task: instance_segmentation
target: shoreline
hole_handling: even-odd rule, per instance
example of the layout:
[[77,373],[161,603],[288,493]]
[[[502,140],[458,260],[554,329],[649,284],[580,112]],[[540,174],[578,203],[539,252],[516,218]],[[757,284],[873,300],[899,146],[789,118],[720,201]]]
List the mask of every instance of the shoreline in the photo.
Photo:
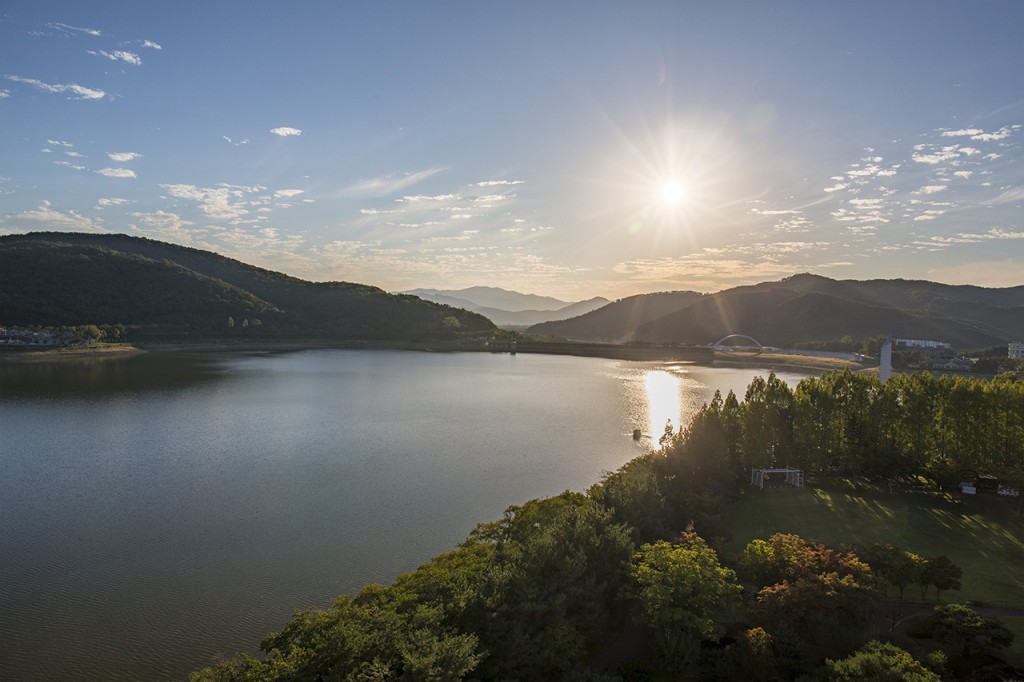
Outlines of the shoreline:
[[22,347],[4,348],[0,349],[0,362],[42,362],[89,358],[112,357],[120,357],[145,353],[147,350],[128,344],[113,344],[97,346],[53,347],[40,348]]
[[854,372],[869,372],[878,368],[853,361],[836,358],[809,356],[792,354],[766,353],[755,355],[742,356],[728,353],[716,352],[714,359],[713,366],[726,367],[749,367],[754,366],[784,371],[797,370],[821,372],[834,371],[841,371],[847,368]]
[[[147,353],[283,353],[307,350],[392,350],[422,352],[483,352],[506,354],[510,351],[477,345],[469,346],[449,342],[429,343],[395,342],[390,343],[346,342],[289,342],[207,343],[160,343],[139,345],[123,344],[85,347],[36,349],[22,348],[0,349],[0,362],[41,362],[112,357],[123,357]],[[768,353],[747,356],[716,352],[711,362],[698,364],[711,367],[756,367],[770,370],[822,372],[848,368],[855,372],[868,371],[874,369],[853,361],[834,358]],[[624,353],[630,346],[601,348],[583,346],[578,349],[568,346],[553,348],[546,344],[543,350],[526,348],[528,341],[516,352],[527,354],[573,355],[611,359],[664,362],[679,361],[656,353],[639,353],[632,357],[624,357]]]

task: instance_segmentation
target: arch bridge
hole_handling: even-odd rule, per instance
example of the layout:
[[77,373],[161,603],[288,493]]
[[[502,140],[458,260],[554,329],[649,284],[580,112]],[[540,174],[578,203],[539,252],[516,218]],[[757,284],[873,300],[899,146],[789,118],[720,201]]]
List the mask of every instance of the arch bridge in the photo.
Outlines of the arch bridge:
[[[753,351],[753,355],[757,355],[767,350],[762,344],[752,337],[744,334],[731,334],[710,345],[713,350],[727,353],[748,352]],[[741,345],[733,344],[725,345],[726,342],[735,340],[738,339],[745,339],[753,345]]]

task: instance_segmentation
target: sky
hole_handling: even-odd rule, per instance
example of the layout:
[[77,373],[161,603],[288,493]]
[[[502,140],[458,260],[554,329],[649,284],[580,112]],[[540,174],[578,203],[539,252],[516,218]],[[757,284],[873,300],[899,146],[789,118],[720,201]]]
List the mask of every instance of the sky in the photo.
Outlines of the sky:
[[810,272],[838,279],[902,278],[996,287],[1024,285],[1024,3],[1018,0],[862,2],[391,1],[361,2],[6,0],[0,5],[0,235],[47,230],[124,233],[196,247],[310,280],[361,282],[391,291],[488,285],[571,300],[673,290],[713,291]]

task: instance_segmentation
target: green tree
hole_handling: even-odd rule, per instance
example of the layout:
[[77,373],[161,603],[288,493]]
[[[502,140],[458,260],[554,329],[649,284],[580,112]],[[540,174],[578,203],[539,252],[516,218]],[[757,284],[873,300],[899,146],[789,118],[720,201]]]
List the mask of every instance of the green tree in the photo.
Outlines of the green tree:
[[809,541],[795,534],[775,533],[766,541],[757,539],[748,544],[740,558],[740,568],[744,577],[760,585],[765,585],[833,572],[840,576],[850,576],[860,585],[871,586],[875,578],[870,567],[851,551],[840,551],[823,544]]
[[601,482],[590,489],[587,493],[604,508],[610,510],[616,522],[627,524],[632,529],[636,543],[650,542],[670,534],[673,528],[678,528],[676,517],[670,511],[663,494],[661,479],[653,453],[648,453],[632,460],[615,472],[608,474]]
[[748,610],[754,623],[763,627],[774,636],[779,631],[790,629],[804,641],[817,656],[842,655],[862,642],[873,614],[877,595],[872,586],[859,583],[852,575],[841,576],[835,572],[803,576],[763,588]]
[[80,331],[82,338],[89,339],[96,341],[102,341],[105,337],[105,332],[96,325],[94,324],[89,324],[81,327]]
[[794,461],[793,436],[793,391],[771,371],[768,378],[756,377],[747,388],[744,402],[741,406],[742,420],[742,438],[745,467],[782,465]]
[[988,653],[996,649],[1009,647],[1013,642],[1014,634],[997,620],[982,617],[969,607],[962,604],[949,604],[935,607],[931,630],[933,638],[952,650],[958,650],[959,654],[966,657],[973,654]]
[[562,674],[576,666],[587,652],[589,643],[605,633],[618,591],[628,574],[628,564],[633,548],[628,527],[613,521],[611,512],[579,493],[565,493],[555,498],[532,501],[521,507],[510,507],[502,521],[481,526],[471,536],[477,541],[494,543],[494,558],[483,585],[483,615],[476,629],[483,646],[491,652],[480,668],[480,677],[534,679]]
[[829,682],[852,682],[856,681],[875,682],[941,682],[941,677],[927,668],[907,651],[889,643],[882,643],[875,640],[869,642],[856,652],[841,660],[827,660],[825,674],[821,677]]
[[936,599],[938,600],[942,590],[961,590],[962,569],[954,563],[944,554],[927,560],[924,564],[922,580],[936,587]]
[[875,546],[867,552],[867,561],[877,576],[888,584],[897,587],[899,591],[899,598],[903,600],[904,590],[909,585],[918,584],[923,577],[926,560],[918,555],[903,550],[891,544]]
[[326,679],[349,680],[369,679],[444,682],[461,679],[475,668],[481,659],[476,636],[460,633],[445,625],[440,608],[417,605],[407,608],[389,588],[371,584],[355,597],[341,597],[331,609],[299,611],[282,631],[267,636],[259,646],[268,657],[264,660],[243,656],[229,663],[199,671],[192,676],[193,682],[211,682],[225,680],[305,680]]
[[668,670],[676,675],[693,661],[701,640],[719,637],[723,630],[719,624],[728,611],[738,605],[740,588],[736,583],[733,570],[720,566],[716,553],[698,536],[691,534],[684,536],[682,544],[674,545],[664,541],[643,545],[633,558],[631,573],[634,582],[629,590],[635,601],[641,621],[653,629],[659,652]]
[[736,670],[743,679],[759,681],[778,679],[779,673],[773,649],[773,637],[761,627],[755,627],[746,630],[739,636],[735,650],[735,660]]

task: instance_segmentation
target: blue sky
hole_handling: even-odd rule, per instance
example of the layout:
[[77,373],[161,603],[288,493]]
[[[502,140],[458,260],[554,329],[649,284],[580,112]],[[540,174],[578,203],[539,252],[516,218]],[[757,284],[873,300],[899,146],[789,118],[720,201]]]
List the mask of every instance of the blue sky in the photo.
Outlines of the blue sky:
[[1024,2],[387,2],[45,2],[9,0],[0,7],[0,233],[58,230],[120,232],[203,248],[307,279],[359,281],[392,290],[492,285],[571,300],[677,289],[711,291],[810,271],[838,279],[909,278],[994,286],[1024,285]]

